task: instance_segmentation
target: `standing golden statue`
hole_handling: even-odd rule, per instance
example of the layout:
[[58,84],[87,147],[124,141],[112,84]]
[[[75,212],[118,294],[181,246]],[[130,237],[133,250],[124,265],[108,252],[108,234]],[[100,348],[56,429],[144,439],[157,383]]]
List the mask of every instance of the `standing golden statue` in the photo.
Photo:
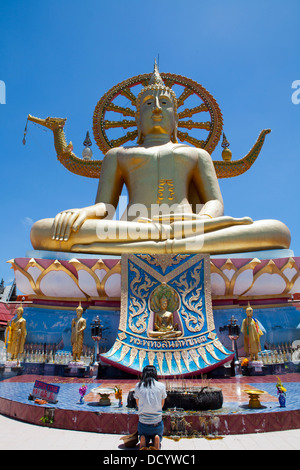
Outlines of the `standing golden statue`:
[[10,355],[10,360],[13,361],[18,360],[20,354],[23,354],[25,342],[27,334],[26,325],[26,321],[23,317],[23,307],[19,306],[16,312],[17,318],[12,320],[8,328],[7,333],[7,351]]
[[258,360],[258,353],[261,351],[260,338],[263,334],[261,330],[257,321],[253,317],[253,310],[249,303],[246,309],[246,318],[242,321],[241,331],[244,336],[244,348],[246,356],[249,357],[250,355],[250,360],[253,361]]
[[71,336],[72,352],[74,362],[79,362],[82,354],[83,349],[84,331],[86,328],[86,319],[82,318],[83,310],[80,303],[76,310],[77,317],[72,319],[72,332]]
[[[290,244],[290,231],[284,224],[276,220],[252,221],[250,217],[238,218],[224,216],[224,205],[214,165],[209,153],[201,148],[178,143],[177,138],[178,117],[177,110],[178,104],[175,92],[164,83],[155,64],[154,71],[149,83],[141,91],[136,100],[137,146],[115,147],[107,151],[102,164],[97,195],[95,204],[87,207],[61,211],[54,219],[43,219],[34,224],[31,231],[31,239],[34,249],[90,253],[103,253],[120,255],[125,252],[130,253],[208,253],[213,254],[254,251],[278,248],[288,248]],[[113,220],[124,183],[128,191],[129,201],[127,209],[120,220]],[[39,119],[29,118],[38,123]],[[71,150],[66,148],[66,154]],[[63,127],[64,122],[58,125]]]

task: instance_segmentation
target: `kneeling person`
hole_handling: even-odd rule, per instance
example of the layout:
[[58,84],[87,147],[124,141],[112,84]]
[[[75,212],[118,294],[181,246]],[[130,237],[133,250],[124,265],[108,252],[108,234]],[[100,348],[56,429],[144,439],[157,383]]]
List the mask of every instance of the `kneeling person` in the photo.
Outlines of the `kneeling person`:
[[162,409],[164,405],[165,398],[167,397],[166,389],[164,384],[157,381],[157,372],[155,367],[148,365],[143,369],[141,381],[136,385],[134,394],[137,402],[139,418],[138,429],[138,434],[140,437],[140,449],[146,450],[152,440],[152,446],[149,448],[159,450],[162,439],[164,427],[162,419]]

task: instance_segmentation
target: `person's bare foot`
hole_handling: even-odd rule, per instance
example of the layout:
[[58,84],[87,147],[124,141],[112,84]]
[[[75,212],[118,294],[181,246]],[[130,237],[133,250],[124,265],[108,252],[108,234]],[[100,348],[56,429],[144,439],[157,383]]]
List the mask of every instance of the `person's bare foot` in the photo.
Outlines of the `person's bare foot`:
[[146,443],[146,441],[145,436],[142,435],[140,439],[140,450],[147,450]]
[[159,450],[160,448],[160,437],[157,435],[155,435],[154,442],[154,446],[156,450]]

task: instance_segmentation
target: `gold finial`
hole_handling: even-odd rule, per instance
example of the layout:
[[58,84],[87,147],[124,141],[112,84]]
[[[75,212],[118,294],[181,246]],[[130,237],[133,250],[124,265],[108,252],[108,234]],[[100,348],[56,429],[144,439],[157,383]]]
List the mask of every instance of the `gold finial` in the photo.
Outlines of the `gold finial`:
[[221,146],[222,146],[224,150],[222,152],[222,157],[225,162],[230,162],[232,157],[232,153],[230,149],[229,148],[230,145],[225,135],[225,133],[223,133],[223,140]]
[[149,82],[149,85],[156,85],[160,87],[164,87],[165,85],[160,75],[157,63],[155,58],[154,68],[152,76]]

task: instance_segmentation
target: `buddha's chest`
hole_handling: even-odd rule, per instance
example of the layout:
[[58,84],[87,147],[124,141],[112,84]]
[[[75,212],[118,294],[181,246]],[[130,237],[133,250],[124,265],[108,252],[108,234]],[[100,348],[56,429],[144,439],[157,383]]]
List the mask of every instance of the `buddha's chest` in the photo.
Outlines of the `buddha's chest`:
[[172,313],[170,312],[163,312],[165,313],[161,313],[160,316],[161,324],[164,325],[169,325],[172,321]]
[[182,178],[191,171],[192,163],[184,156],[179,155],[169,149],[159,148],[161,149],[144,149],[142,150],[138,148],[133,150],[130,154],[124,154],[119,161],[122,173],[128,179],[134,178],[135,179],[141,180],[146,177],[154,177],[158,181],[174,181],[178,178]]

